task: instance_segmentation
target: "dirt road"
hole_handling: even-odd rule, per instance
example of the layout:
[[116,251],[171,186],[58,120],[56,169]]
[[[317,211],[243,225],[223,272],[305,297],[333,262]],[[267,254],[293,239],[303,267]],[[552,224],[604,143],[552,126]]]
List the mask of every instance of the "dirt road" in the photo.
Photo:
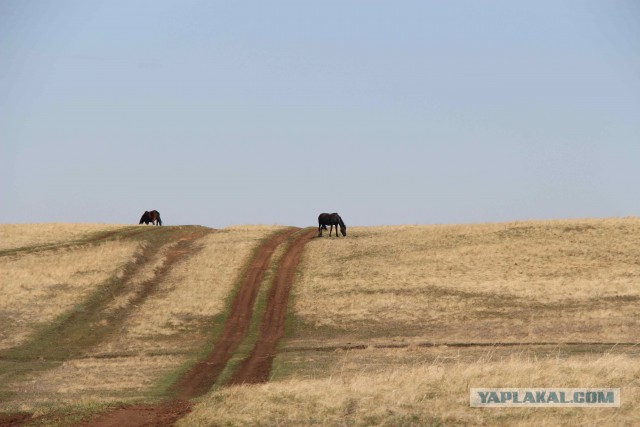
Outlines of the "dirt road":
[[279,339],[283,336],[289,295],[299,261],[306,243],[316,235],[315,227],[299,233],[289,247],[279,266],[271,289],[269,293],[267,307],[260,326],[260,334],[250,356],[244,361],[231,379],[230,384],[257,383],[268,381],[272,363],[276,353],[276,347]]
[[269,265],[270,260],[277,247],[284,242],[295,233],[298,229],[292,228],[274,236],[261,246],[251,262],[233,303],[224,325],[223,331],[214,348],[207,358],[195,364],[173,387],[177,394],[177,398],[184,400],[202,395],[208,391],[215,382],[233,353],[244,337],[250,325],[253,308],[263,277]]
[[315,228],[301,230],[297,228],[289,228],[270,238],[259,247],[248,267],[233,301],[221,333],[211,353],[204,359],[197,363],[171,387],[170,392],[176,397],[158,405],[123,406],[84,425],[89,426],[164,426],[171,425],[188,413],[192,404],[187,400],[207,393],[214,384],[247,332],[251,322],[254,304],[258,294],[260,285],[274,253],[281,244],[291,241],[279,264],[274,281],[269,293],[267,307],[263,317],[257,342],[251,354],[232,377],[231,384],[260,382],[268,380],[272,361],[276,353],[276,346],[279,339],[283,334],[289,294],[305,244],[315,235]]

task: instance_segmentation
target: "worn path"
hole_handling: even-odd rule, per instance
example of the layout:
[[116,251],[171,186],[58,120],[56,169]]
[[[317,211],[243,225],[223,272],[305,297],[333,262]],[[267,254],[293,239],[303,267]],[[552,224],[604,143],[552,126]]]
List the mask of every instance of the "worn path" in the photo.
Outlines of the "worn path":
[[191,411],[192,403],[188,400],[207,393],[221,374],[234,352],[245,337],[250,326],[253,309],[261,283],[276,249],[286,242],[291,242],[281,259],[268,297],[267,306],[261,325],[258,340],[252,353],[233,376],[231,383],[246,382],[256,382],[268,380],[272,360],[275,355],[277,342],[283,333],[289,293],[304,246],[315,235],[315,229],[302,230],[292,227],[269,238],[258,249],[247,269],[231,305],[221,333],[211,353],[205,358],[198,362],[171,387],[171,392],[175,398],[156,405],[123,406],[93,420],[85,426],[164,426],[171,425]]
[[260,327],[260,334],[250,356],[244,361],[231,379],[230,384],[257,383],[268,381],[273,360],[276,355],[276,349],[279,339],[283,336],[290,290],[293,283],[297,267],[301,258],[305,244],[316,235],[315,227],[300,233],[290,245],[277,270],[276,276],[269,293],[267,305]]

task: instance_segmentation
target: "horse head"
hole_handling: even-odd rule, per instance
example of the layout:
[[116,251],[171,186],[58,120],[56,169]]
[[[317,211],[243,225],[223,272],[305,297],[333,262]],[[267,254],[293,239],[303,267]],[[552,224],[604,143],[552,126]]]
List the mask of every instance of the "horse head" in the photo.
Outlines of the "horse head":
[[337,224],[338,223],[340,227],[340,231],[344,238],[347,234],[346,231],[346,225],[343,221],[339,214],[335,213],[333,214],[337,220]]

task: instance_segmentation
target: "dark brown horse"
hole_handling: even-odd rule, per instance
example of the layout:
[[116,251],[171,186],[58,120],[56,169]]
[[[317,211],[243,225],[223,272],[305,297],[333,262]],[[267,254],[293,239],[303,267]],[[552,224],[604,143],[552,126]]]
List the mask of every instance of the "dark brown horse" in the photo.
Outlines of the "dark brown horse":
[[162,225],[162,221],[160,217],[160,213],[155,210],[151,210],[153,211],[145,211],[140,220],[139,224],[145,223],[146,224],[152,223],[154,225],[160,226]]
[[327,230],[326,226],[329,225],[330,227],[330,237],[334,226],[336,230],[336,236],[338,236],[338,224],[340,227],[340,231],[342,235],[346,237],[346,226],[340,216],[336,213],[321,213],[318,218],[318,223],[319,237],[322,237],[322,229]]

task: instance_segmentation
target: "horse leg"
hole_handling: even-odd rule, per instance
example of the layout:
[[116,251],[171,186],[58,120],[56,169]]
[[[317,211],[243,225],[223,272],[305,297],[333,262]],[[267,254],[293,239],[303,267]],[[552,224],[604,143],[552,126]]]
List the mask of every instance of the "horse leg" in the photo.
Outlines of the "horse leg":
[[322,237],[322,224],[319,224],[318,228],[319,232],[319,237]]
[[333,228],[333,224],[331,224],[330,227],[330,238],[332,234],[331,235]]

